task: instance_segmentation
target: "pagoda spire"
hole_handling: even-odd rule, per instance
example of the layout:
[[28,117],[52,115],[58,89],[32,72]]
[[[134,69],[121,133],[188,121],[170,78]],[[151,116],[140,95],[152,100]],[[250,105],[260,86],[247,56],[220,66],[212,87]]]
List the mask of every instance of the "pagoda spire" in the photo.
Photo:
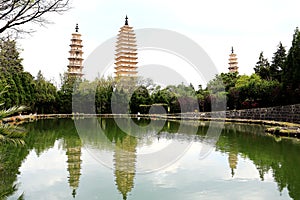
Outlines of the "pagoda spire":
[[128,25],[128,18],[126,14],[125,21],[125,25]]
[[78,24],[76,24],[75,31],[72,35],[71,42],[70,46],[71,48],[69,52],[70,55],[68,59],[69,61],[68,69],[67,73],[69,77],[81,78],[83,75],[82,71],[83,67],[83,60],[82,56],[83,54],[82,47],[83,47],[82,43],[81,34],[78,32],[79,30]]
[[230,73],[234,73],[237,72],[238,74],[238,63],[237,59],[236,55],[237,56],[234,52],[233,46],[231,49],[231,54],[229,56],[229,66],[228,68]]
[[78,33],[79,29],[78,24],[77,22],[75,29],[75,32]]

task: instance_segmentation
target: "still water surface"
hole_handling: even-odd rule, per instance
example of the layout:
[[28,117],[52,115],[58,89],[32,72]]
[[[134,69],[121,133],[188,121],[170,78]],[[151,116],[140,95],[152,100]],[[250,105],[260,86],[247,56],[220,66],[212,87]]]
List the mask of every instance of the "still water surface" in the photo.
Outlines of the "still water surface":
[[[22,193],[25,199],[39,200],[44,199],[91,199],[118,200],[125,199],[146,200],[159,199],[168,200],[235,199],[300,199],[300,142],[296,139],[278,139],[264,134],[264,127],[256,125],[236,124],[232,123],[226,124],[218,141],[212,148],[211,153],[204,158],[199,156],[208,127],[208,123],[192,122],[185,123],[184,128],[178,129],[183,123],[167,121],[159,132],[151,131],[156,127],[148,127],[146,132],[137,137],[127,134],[118,128],[113,119],[100,119],[89,119],[88,123],[98,124],[105,133],[101,136],[96,134],[87,127],[85,134],[77,134],[73,119],[43,120],[23,125],[28,131],[25,148],[8,145],[0,145],[0,195],[6,195],[10,199],[17,199]],[[184,152],[174,159],[170,159],[174,155],[169,151],[169,157],[157,158],[161,161],[169,159],[173,161],[158,170],[139,171],[143,156],[155,152],[159,152],[175,141],[181,144],[188,144]],[[146,120],[135,120],[137,124],[145,126],[150,122]]]

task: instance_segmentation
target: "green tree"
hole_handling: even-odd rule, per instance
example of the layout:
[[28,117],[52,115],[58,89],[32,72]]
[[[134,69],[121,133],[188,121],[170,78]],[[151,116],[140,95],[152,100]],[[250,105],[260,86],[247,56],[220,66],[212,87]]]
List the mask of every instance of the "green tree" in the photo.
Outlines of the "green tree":
[[180,111],[180,106],[179,108],[177,97],[175,92],[169,87],[167,87],[160,90],[153,92],[151,96],[152,101],[155,105],[156,104],[166,105],[164,106],[167,112],[175,113]]
[[35,99],[34,98],[35,89],[34,88],[34,81],[33,76],[29,73],[24,71],[22,64],[22,59],[19,52],[20,51],[17,47],[16,41],[7,39],[0,41],[0,72],[1,70],[0,76],[2,84],[9,86],[8,91],[4,94],[2,98],[5,103],[4,107],[9,108],[16,105],[16,106],[21,105],[25,105],[32,110]]
[[285,66],[283,70],[282,78],[283,86],[285,90],[285,97],[283,98],[287,99],[286,103],[299,103],[300,101],[300,83],[299,79],[300,75],[300,33],[298,27],[295,30],[293,37],[291,49],[290,47],[287,57]]
[[267,59],[265,58],[264,57],[263,52],[261,52],[259,56],[259,60],[256,64],[254,69],[255,73],[259,75],[262,79],[269,80],[270,80],[271,76],[270,78],[270,65]]
[[[14,125],[10,124],[3,124],[2,121],[5,118],[13,114],[23,111],[26,107],[22,106],[16,107],[18,106],[15,106],[8,109],[4,109],[0,110],[0,144],[6,143],[21,144],[22,144],[23,146],[24,142],[23,138],[25,137],[25,133],[23,129],[21,129]],[[0,96],[7,91],[5,91],[4,89],[4,91],[0,91]],[[4,105],[2,104],[4,103],[0,103],[0,106]]]
[[24,59],[20,58],[19,48],[18,50],[16,41],[9,39],[2,39],[4,38],[0,39],[0,66],[6,71],[11,72],[9,73],[17,72],[21,72],[23,71],[22,60]]
[[262,79],[261,77],[256,74],[252,74],[251,76],[244,75],[240,76],[236,83],[235,87],[238,94],[239,99],[238,101],[242,108],[263,107],[276,105],[279,95],[280,85],[278,81],[274,80],[275,81],[270,81]]
[[174,94],[175,92],[176,100],[172,101],[174,102],[172,106],[174,112],[194,112],[195,110],[199,110],[199,106],[198,105],[196,92],[192,84],[186,85],[183,83],[180,84],[176,86],[168,86],[169,90],[170,89]]
[[199,107],[199,111],[203,111],[201,112],[207,111],[207,108],[205,107],[208,107],[206,103],[208,102],[204,101],[208,98],[207,97],[209,94],[207,90],[202,88],[202,85],[199,85],[198,88],[197,92],[196,90],[196,95]]
[[65,75],[61,75],[61,81],[62,85],[59,91],[58,92],[57,105],[59,113],[67,114],[71,114],[72,112],[72,98],[73,92],[78,89],[79,83],[80,85],[81,80],[76,78],[77,77],[69,77],[67,73],[63,74]]
[[12,40],[6,39],[8,40],[0,40],[0,68],[4,84],[9,86],[8,90],[3,96],[5,104],[5,108],[7,108],[11,107],[15,105],[20,105],[22,104],[24,100],[22,95],[25,93],[23,89],[22,83],[19,75],[23,72],[22,60],[19,55],[19,52],[16,45],[16,42]]
[[140,112],[141,113],[146,113],[146,115],[149,111],[149,107],[145,106],[140,106],[143,105],[150,105],[151,103],[151,98],[147,89],[145,86],[139,86],[134,92],[131,97],[129,104],[130,104],[130,109],[131,113],[136,113]]
[[114,92],[112,94],[111,101],[111,105],[113,114],[128,114],[130,110],[129,105],[129,95],[127,91],[122,88],[118,89],[117,87]]
[[96,80],[97,82],[97,87],[95,97],[96,111],[99,115],[100,112],[102,114],[107,113],[111,113],[111,99],[115,83],[114,79],[112,77],[108,77],[106,80],[103,76],[102,78]]
[[34,110],[34,106],[36,101],[35,96],[36,92],[37,94],[34,78],[29,72],[22,72],[20,75],[21,80],[24,93],[23,96],[23,103],[21,104],[25,105],[32,111]]
[[35,110],[36,112],[41,114],[48,113],[54,113],[55,111],[55,104],[57,96],[57,94],[56,87],[51,83],[44,78],[41,71],[39,71],[36,78],[35,83],[35,92],[36,90],[35,97],[35,106],[34,104]]
[[[207,87],[209,94],[210,95],[205,98],[206,103],[210,108],[212,105],[212,99],[214,102],[214,106],[221,107],[218,109],[224,109],[224,102],[228,103],[226,104],[229,109],[237,108],[236,107],[235,103],[236,93],[232,92],[236,82],[239,76],[237,72],[234,73],[222,73],[218,75],[216,75],[214,79],[208,82]],[[209,110],[211,109],[209,108],[205,108]],[[215,108],[213,109],[217,109],[219,108]]]
[[87,80],[83,80],[75,84],[78,84],[78,87],[75,85],[74,90],[72,96],[72,108],[73,112],[86,113],[94,113],[96,112],[95,107],[95,94],[97,86],[97,81],[90,82]]
[[20,104],[19,100],[19,96],[17,86],[15,83],[15,82],[10,75],[10,74],[5,73],[6,76],[7,74],[4,84],[8,86],[8,90],[4,95],[3,93],[3,98],[5,103],[4,104],[4,108],[8,108],[14,106],[14,105],[18,105]]
[[270,75],[272,79],[272,80],[276,80],[281,81],[282,70],[284,69],[286,60],[286,51],[284,47],[281,42],[280,42],[277,48],[277,50],[274,54],[270,67]]

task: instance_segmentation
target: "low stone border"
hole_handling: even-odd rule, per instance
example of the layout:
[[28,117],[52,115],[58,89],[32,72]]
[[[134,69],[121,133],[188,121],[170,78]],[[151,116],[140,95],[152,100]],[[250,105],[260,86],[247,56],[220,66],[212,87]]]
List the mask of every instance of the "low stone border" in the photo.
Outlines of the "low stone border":
[[276,136],[293,137],[300,138],[300,126],[296,127],[298,126],[294,126],[292,127],[274,127],[268,128],[267,127],[266,132]]

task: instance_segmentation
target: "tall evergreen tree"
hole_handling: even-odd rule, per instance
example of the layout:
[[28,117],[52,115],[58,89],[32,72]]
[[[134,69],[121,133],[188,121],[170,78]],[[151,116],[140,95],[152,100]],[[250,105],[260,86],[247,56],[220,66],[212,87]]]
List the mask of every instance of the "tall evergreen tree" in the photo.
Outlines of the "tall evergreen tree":
[[267,59],[265,58],[264,57],[264,56],[262,51],[259,56],[259,60],[256,64],[254,69],[255,73],[259,75],[262,79],[269,80],[270,78],[270,65]]
[[26,106],[30,108],[31,112],[32,111],[34,110],[35,99],[35,95],[37,91],[36,90],[36,86],[34,81],[34,77],[28,72],[22,72],[20,75],[21,80],[23,89],[24,91],[24,100],[23,105],[28,105]]
[[287,56],[286,53],[285,47],[283,46],[281,42],[280,42],[278,46],[277,50],[274,54],[274,56],[273,56],[270,68],[270,75],[273,80],[276,80],[281,81],[281,75],[284,68],[285,67],[286,57]]
[[288,53],[285,67],[283,71],[283,79],[285,83],[285,85],[293,90],[298,89],[299,91],[300,85],[300,79],[299,81],[300,73],[300,33],[298,27],[295,30],[293,37],[292,45]]
[[29,73],[24,71],[22,63],[23,58],[20,58],[20,54],[17,45],[16,41],[1,38],[0,43],[0,77],[3,84],[8,86],[7,93],[3,94],[3,98],[5,103],[5,108],[9,108],[9,107],[21,105],[25,105],[31,108],[33,104],[34,98],[34,87],[33,76]]
[[78,79],[75,77],[69,76],[66,72],[65,74],[61,76],[61,80],[62,84],[61,88],[58,92],[58,102],[57,100],[58,105],[58,109],[60,113],[68,114],[72,113],[72,96],[75,91],[78,91],[78,87],[82,81],[79,79]]
[[15,105],[20,105],[21,103],[20,90],[22,93],[22,88],[18,88],[18,86],[22,86],[22,85],[19,78],[18,73],[23,71],[22,63],[21,65],[22,60],[19,56],[19,54],[18,50],[16,46],[16,42],[8,39],[1,39],[0,42],[0,69],[2,77],[3,83],[4,84],[8,86],[8,90],[4,95],[3,93],[3,97],[5,100],[5,108],[7,108],[11,107]]
[[22,60],[24,59],[20,58],[19,48],[18,50],[17,46],[16,41],[8,39],[3,38],[1,39],[0,40],[0,66],[10,73],[15,72],[21,72],[23,71]]
[[100,77],[102,78],[95,80],[97,81],[97,85],[95,97],[96,112],[102,114],[107,113],[111,113],[111,98],[112,96],[115,83],[114,79],[112,77],[108,77],[106,80],[104,77]]
[[55,102],[57,98],[56,87],[51,83],[45,79],[40,70],[37,75],[37,77],[35,81],[35,87],[36,91],[35,96],[35,111],[42,114],[47,113],[53,113],[55,110]]

